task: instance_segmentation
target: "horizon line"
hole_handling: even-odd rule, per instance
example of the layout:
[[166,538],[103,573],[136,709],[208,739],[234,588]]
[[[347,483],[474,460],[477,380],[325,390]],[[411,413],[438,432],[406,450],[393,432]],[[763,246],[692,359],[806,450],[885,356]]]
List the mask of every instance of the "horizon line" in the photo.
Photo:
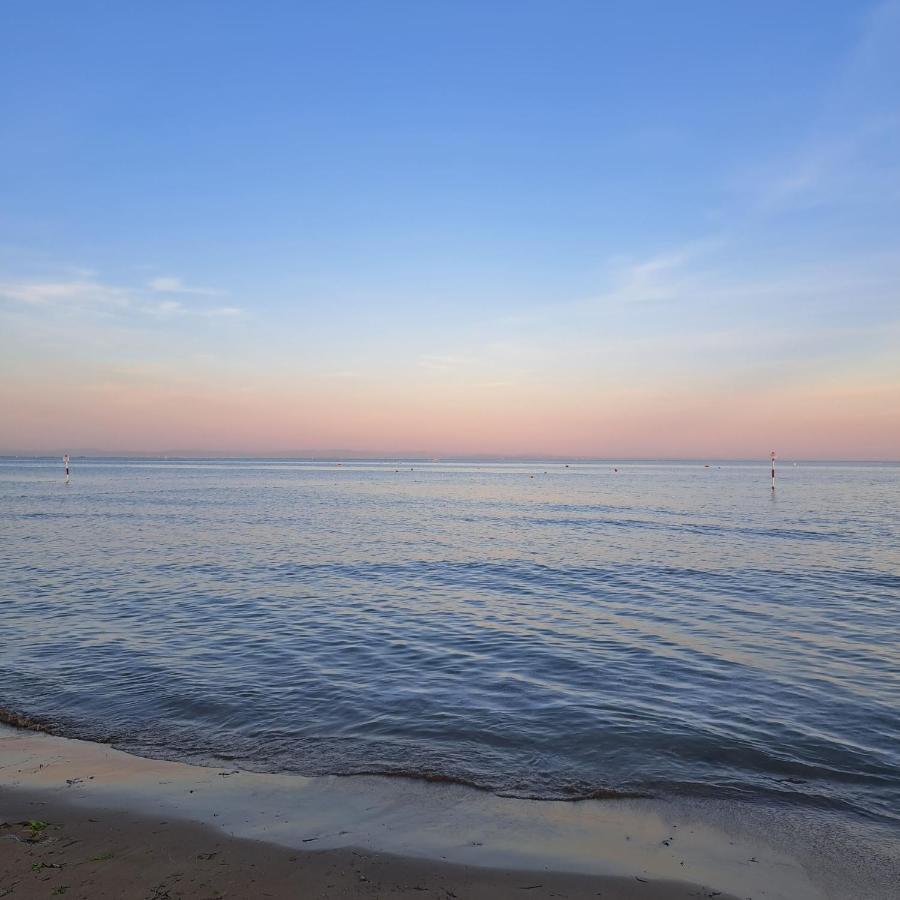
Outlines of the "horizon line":
[[[73,459],[123,459],[173,461],[212,460],[264,460],[322,462],[404,461],[433,462],[489,461],[496,462],[685,462],[757,462],[770,464],[769,454],[738,456],[654,455],[618,455],[608,456],[577,454],[567,455],[556,453],[431,453],[423,451],[390,452],[376,451],[358,451],[342,448],[322,450],[298,450],[285,453],[257,452],[237,453],[209,450],[135,451],[113,451],[77,448],[73,450],[22,451],[14,452],[0,450],[0,459],[53,459],[67,454]],[[815,457],[785,455],[775,457],[779,461],[812,463],[827,462],[900,464],[900,458],[823,456]]]

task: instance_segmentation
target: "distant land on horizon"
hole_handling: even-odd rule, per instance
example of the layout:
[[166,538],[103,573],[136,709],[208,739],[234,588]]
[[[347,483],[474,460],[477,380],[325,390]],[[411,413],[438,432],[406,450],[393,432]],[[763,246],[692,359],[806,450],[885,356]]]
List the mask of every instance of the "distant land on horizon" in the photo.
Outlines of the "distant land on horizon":
[[[113,451],[81,448],[14,452],[0,449],[0,459],[52,459],[68,453],[73,460],[108,459],[161,460],[276,460],[321,462],[366,461],[471,462],[536,462],[568,463],[640,462],[757,463],[768,465],[769,460],[768,452],[754,455],[732,456],[613,455],[609,456],[516,453],[432,453],[425,451],[405,451],[397,452],[342,449],[300,450],[285,452],[257,452],[239,453],[211,450],[129,451]],[[833,463],[900,464],[900,458],[850,458],[825,456],[813,457],[780,455],[776,458],[782,463]]]

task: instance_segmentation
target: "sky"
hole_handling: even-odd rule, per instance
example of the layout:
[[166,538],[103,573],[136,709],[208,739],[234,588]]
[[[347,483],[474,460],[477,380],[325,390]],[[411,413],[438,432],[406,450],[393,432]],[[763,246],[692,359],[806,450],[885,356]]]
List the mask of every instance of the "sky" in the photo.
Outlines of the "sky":
[[0,452],[124,451],[286,455],[319,451],[627,457],[767,458],[770,448],[794,458],[900,459],[900,2],[601,2],[508,0],[120,3],[11,0],[0,7]]

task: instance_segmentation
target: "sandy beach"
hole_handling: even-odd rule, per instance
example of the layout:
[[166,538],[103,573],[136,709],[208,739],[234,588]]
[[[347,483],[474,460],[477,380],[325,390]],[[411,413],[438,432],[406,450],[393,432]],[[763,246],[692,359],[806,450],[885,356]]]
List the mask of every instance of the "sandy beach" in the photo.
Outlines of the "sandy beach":
[[14,897],[142,898],[299,897],[489,897],[720,898],[804,900],[823,896],[800,863],[763,843],[740,840],[720,828],[697,821],[668,821],[665,809],[648,801],[535,802],[502,798],[463,787],[375,777],[315,778],[259,774],[140,758],[110,747],[2,726],[0,737],[0,895]]
[[[668,882],[547,872],[513,871],[418,860],[355,850],[300,851],[263,842],[231,837],[215,829],[183,821],[154,819],[117,810],[76,808],[68,804],[39,799],[35,794],[4,790],[0,795],[0,807],[8,820],[0,828],[0,894],[14,898],[41,898],[62,895],[74,898],[146,898],[150,900],[173,898],[319,897],[324,898],[515,898],[532,897],[605,898],[627,900],[683,900],[726,895],[701,887]],[[29,827],[47,820],[47,826]]]

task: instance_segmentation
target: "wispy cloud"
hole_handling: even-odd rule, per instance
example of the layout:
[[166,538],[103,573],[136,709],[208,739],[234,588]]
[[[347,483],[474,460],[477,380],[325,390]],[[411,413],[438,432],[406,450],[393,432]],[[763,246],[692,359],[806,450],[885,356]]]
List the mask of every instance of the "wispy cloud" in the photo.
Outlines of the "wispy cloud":
[[[588,309],[610,309],[640,304],[674,301],[682,298],[692,290],[695,285],[698,269],[703,260],[725,245],[725,241],[717,236],[685,243],[644,258],[627,260],[620,258],[611,258],[606,265],[609,288],[586,300],[573,301],[565,305],[573,312]],[[561,310],[557,304],[551,309],[556,314]]]
[[897,182],[900,169],[897,164],[895,144],[900,130],[896,85],[897,48],[900,44],[900,0],[888,0],[872,8],[861,20],[859,37],[837,68],[833,80],[825,89],[818,109],[811,122],[807,139],[780,160],[774,161],[759,176],[749,178],[749,185],[758,192],[758,206],[765,212],[777,212],[795,205],[810,205],[860,197],[870,201],[886,194],[895,199],[898,195]]
[[181,278],[173,276],[162,276],[151,279],[148,286],[151,291],[162,293],[179,294],[203,296],[217,296],[223,293],[216,289],[205,287],[198,287],[186,285]]
[[129,292],[125,289],[88,280],[76,280],[58,281],[42,280],[40,281],[24,281],[0,283],[0,296],[15,301],[32,306],[46,306],[60,304],[77,305],[106,305],[125,307],[129,305]]
[[[191,297],[210,297],[221,296],[223,292],[213,289],[185,287],[178,279],[156,279],[148,289],[110,284],[93,279],[44,278],[35,280],[10,280],[0,282],[0,298],[26,307],[44,310],[57,309],[69,312],[98,313],[137,316],[144,315],[163,320],[179,317],[213,318],[233,318],[243,315],[243,310],[237,305],[204,306],[187,300]],[[170,296],[156,299],[159,294],[179,294],[181,299]]]
[[176,317],[231,318],[240,316],[244,313],[241,308],[234,306],[201,307],[189,306],[177,300],[170,299],[142,305],[140,310],[153,316],[164,319]]
[[147,313],[162,318],[167,318],[185,313],[185,307],[179,301],[171,300],[165,300],[156,303],[143,305],[142,310]]
[[418,364],[419,367],[434,372],[449,372],[464,368],[470,365],[474,362],[474,358],[469,356],[453,354],[425,354],[419,357]]
[[849,122],[841,128],[839,134],[819,134],[789,159],[778,164],[773,171],[759,181],[757,207],[765,212],[780,212],[798,205],[807,206],[828,202],[895,197],[898,193],[895,180],[900,170],[895,163],[885,165],[870,157],[877,156],[880,146],[894,140],[900,130],[900,117],[884,116],[874,120],[856,124]]

